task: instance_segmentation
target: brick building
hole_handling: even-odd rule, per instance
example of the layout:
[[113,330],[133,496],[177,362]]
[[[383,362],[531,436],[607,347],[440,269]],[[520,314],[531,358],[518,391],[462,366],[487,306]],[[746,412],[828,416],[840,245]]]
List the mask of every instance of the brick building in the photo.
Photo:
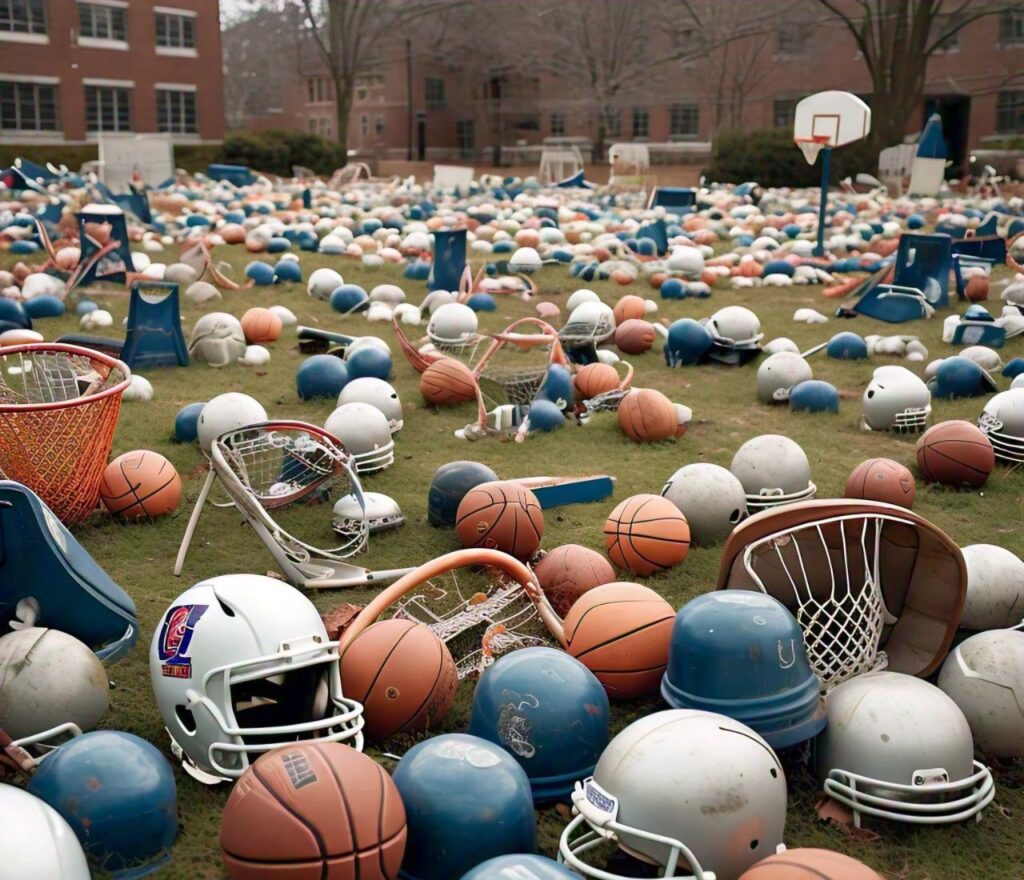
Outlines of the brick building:
[[171,133],[176,144],[221,141],[224,131],[222,55],[218,5],[217,0],[88,0],[0,0],[0,142],[27,145],[93,142],[99,132]]

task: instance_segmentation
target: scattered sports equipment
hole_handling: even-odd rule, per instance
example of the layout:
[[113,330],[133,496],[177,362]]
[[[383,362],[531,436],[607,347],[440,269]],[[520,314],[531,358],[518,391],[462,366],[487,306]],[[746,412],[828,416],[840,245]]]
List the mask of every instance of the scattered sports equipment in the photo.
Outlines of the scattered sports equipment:
[[779,352],[769,356],[758,367],[756,383],[758,400],[764,404],[789,403],[791,389],[803,382],[813,379],[813,372],[809,364],[801,355],[790,352]]
[[401,875],[406,880],[433,880],[437,878],[456,878],[487,859],[509,853],[532,852],[536,849],[536,825],[529,781],[521,766],[500,747],[479,737],[462,734],[445,734],[420,743],[406,752],[392,776],[405,808],[408,824],[408,834]]
[[248,395],[237,392],[228,392],[215,397],[204,406],[200,413],[197,425],[197,435],[201,449],[209,455],[214,440],[224,434],[267,421],[267,412],[260,403]]
[[175,418],[173,435],[175,440],[182,443],[189,443],[196,442],[198,438],[198,420],[206,401],[188,404],[180,409]]
[[694,463],[680,468],[668,480],[660,493],[678,508],[686,518],[694,543],[711,544],[725,537],[747,513],[746,498],[742,484],[731,472],[717,465],[706,463]]
[[565,544],[548,551],[533,567],[538,582],[557,614],[563,619],[577,599],[588,590],[615,580],[615,573],[610,563],[597,552],[577,544]]
[[363,706],[365,736],[372,741],[380,741],[398,732],[417,733],[435,726],[443,720],[455,696],[458,680],[455,664],[447,647],[427,626],[413,621],[394,618],[373,623],[347,646],[339,659],[344,692]]
[[336,399],[349,382],[349,371],[345,362],[340,358],[332,355],[319,354],[310,356],[300,364],[296,374],[296,385],[298,396],[303,400],[322,398]]
[[680,431],[675,407],[669,399],[659,391],[652,389],[632,389],[622,399],[618,408],[618,424],[629,439],[635,442],[657,442],[676,436]]
[[164,456],[148,450],[136,450],[117,457],[106,468],[101,486],[100,497],[105,507],[113,514],[128,518],[150,517],[154,518],[174,512],[180,501],[182,488],[180,478],[173,466]]
[[581,366],[573,377],[573,382],[577,397],[581,400],[588,400],[610,392],[618,388],[620,381],[618,373],[613,366],[598,362]]
[[867,358],[869,354],[867,343],[862,337],[855,333],[844,331],[833,336],[826,345],[826,353],[829,358],[845,360],[859,360]]
[[940,483],[957,488],[979,488],[985,483],[995,466],[995,457],[992,445],[981,430],[969,422],[961,420],[952,420],[937,424],[924,433],[917,443],[916,448],[918,468],[926,481]]
[[180,321],[179,288],[177,284],[147,281],[136,281],[132,283],[125,341],[120,354],[121,359],[133,370],[161,366],[188,366],[189,356]]
[[782,435],[770,434],[755,437],[743,444],[733,457],[730,471],[741,483],[746,494],[747,509],[753,513],[765,509],[807,500],[813,498],[817,490],[810,478],[810,466],[806,454],[796,442]]
[[978,421],[979,426],[989,439],[997,458],[1012,465],[1024,463],[1024,388],[1012,388],[1006,391],[995,394],[986,404]]
[[937,366],[934,375],[927,383],[932,396],[939,399],[952,399],[979,396],[992,393],[998,390],[995,382],[989,374],[974,360],[960,355],[942,359]]
[[965,629],[974,631],[1014,627],[1024,621],[1024,561],[1006,548],[989,544],[976,544],[962,548],[967,571],[967,591],[960,626]]
[[355,351],[349,351],[346,355],[346,362],[350,378],[355,379],[366,377],[371,377],[387,381],[390,377],[393,369],[390,354],[375,347],[366,346]]
[[673,322],[669,327],[664,349],[664,357],[668,366],[691,365],[699,363],[711,352],[714,341],[711,331],[703,324],[692,319],[684,318]]
[[657,690],[667,662],[674,610],[663,598],[648,588],[632,583],[615,582],[590,589],[574,603],[564,621],[564,643],[567,651],[593,672],[612,698],[630,699],[650,694]]
[[391,384],[381,379],[373,377],[362,377],[353,379],[344,386],[337,399],[338,406],[356,402],[366,403],[376,408],[387,418],[389,427],[393,433],[401,429],[404,423],[402,405],[397,392]]
[[479,392],[472,370],[464,364],[451,358],[442,358],[427,367],[422,373],[419,384],[420,393],[427,402],[439,406],[455,405],[475,400]]
[[222,367],[237,361],[245,354],[247,342],[240,321],[232,315],[222,312],[206,313],[198,319],[193,327],[188,348],[189,354],[213,367]]
[[222,814],[220,829],[221,856],[228,873],[235,880],[259,880],[263,878],[286,878],[296,880],[313,874],[345,880],[396,880],[406,846],[406,813],[397,789],[387,772],[370,758],[353,749],[329,741],[290,744],[260,757],[235,784]]
[[345,537],[365,531],[370,535],[399,527],[406,522],[404,514],[396,501],[386,494],[373,492],[352,493],[339,497],[332,510],[332,529],[341,536]]
[[641,494],[625,499],[610,514],[604,526],[605,548],[612,562],[621,569],[643,576],[668,569],[684,560],[689,550],[690,532],[685,515],[669,500],[657,495]]
[[357,473],[370,473],[382,470],[393,464],[395,447],[388,419],[380,409],[368,403],[354,402],[339,405],[324,422],[324,429],[339,440],[345,449],[351,456]]
[[328,268],[321,268],[312,272],[307,282],[307,292],[312,298],[326,301],[330,299],[333,292],[343,285],[343,278],[338,272]]
[[530,490],[513,482],[499,481],[474,487],[465,494],[458,507],[455,527],[459,538],[465,548],[481,547],[500,550],[520,559],[529,559],[537,553],[544,533],[544,517],[538,501]]
[[499,480],[497,474],[487,466],[474,461],[456,461],[440,466],[432,479],[428,494],[428,520],[431,526],[450,527],[456,525],[458,507],[466,493],[480,484]]
[[615,345],[625,354],[639,355],[647,352],[653,347],[656,336],[654,328],[651,323],[640,318],[628,318],[616,327],[614,335]]
[[507,878],[522,878],[522,880],[574,880],[578,875],[568,870],[558,863],[543,856],[531,854],[510,854],[489,859],[464,874],[460,880],[507,880]]
[[439,351],[455,354],[470,344],[475,344],[478,340],[477,334],[479,322],[476,314],[468,305],[452,302],[439,306],[432,314],[427,327],[427,334],[430,340]]
[[863,414],[862,425],[865,430],[910,433],[925,430],[931,411],[931,394],[923,381],[903,366],[886,365],[876,369],[862,399]]
[[260,344],[274,342],[279,338],[282,330],[281,318],[268,308],[251,308],[243,314],[240,323],[247,342],[251,344]]
[[775,854],[757,863],[742,874],[738,880],[885,880],[881,875],[858,860],[846,855],[828,850],[813,848],[796,848]]
[[795,412],[809,412],[813,413],[826,412],[839,413],[839,391],[832,385],[826,381],[812,379],[801,382],[790,389],[789,396],[790,409]]
[[912,509],[916,493],[916,484],[913,475],[908,468],[898,462],[885,458],[875,458],[864,461],[852,471],[847,481],[843,497],[854,499],[863,499],[893,504]]

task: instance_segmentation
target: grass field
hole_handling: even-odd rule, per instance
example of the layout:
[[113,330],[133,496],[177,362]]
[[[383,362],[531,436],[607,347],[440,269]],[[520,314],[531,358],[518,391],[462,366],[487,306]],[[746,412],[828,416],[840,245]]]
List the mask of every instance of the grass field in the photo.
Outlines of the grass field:
[[[380,334],[395,351],[395,383],[405,407],[405,427],[397,436],[396,465],[364,480],[364,488],[392,494],[409,518],[402,530],[373,538],[364,563],[377,568],[413,566],[458,546],[454,533],[431,528],[426,521],[427,486],[438,465],[468,457],[488,464],[503,477],[555,474],[610,473],[618,478],[614,500],[548,512],[544,547],[575,541],[601,550],[603,521],[615,502],[637,492],[659,492],[666,478],[684,464],[702,460],[727,466],[740,444],[760,433],[784,433],[800,443],[809,456],[819,497],[840,496],[850,469],[869,456],[890,456],[913,467],[914,439],[859,431],[860,397],[874,367],[890,360],[843,362],[813,356],[814,376],[834,383],[843,395],[840,415],[802,415],[758,404],[754,390],[755,366],[667,369],[658,350],[631,359],[637,369],[636,385],[655,387],[693,409],[695,421],[679,441],[640,446],[626,440],[612,414],[598,414],[586,428],[573,426],[517,444],[488,440],[469,445],[451,434],[473,418],[472,406],[436,411],[422,404],[415,374],[398,353],[390,325],[368,323],[362,316],[342,317],[306,295],[304,284],[231,292],[202,311],[225,310],[240,316],[249,306],[285,304],[306,324],[357,335]],[[147,447],[168,456],[184,478],[185,496],[176,514],[156,522],[122,523],[100,514],[74,530],[82,543],[135,600],[143,632],[131,657],[110,670],[115,685],[105,726],[131,731],[157,744],[169,755],[168,744],[149,684],[147,653],[155,622],[177,594],[203,577],[235,572],[265,573],[273,562],[261,543],[231,511],[206,510],[180,580],[172,575],[173,559],[205,470],[199,448],[171,442],[174,415],[182,405],[234,389],[258,397],[270,415],[322,423],[333,407],[331,401],[301,402],[293,380],[301,360],[293,332],[286,329],[267,368],[193,366],[146,373],[156,390],[153,402],[123,405],[112,453]],[[786,835],[788,846],[824,846],[853,854],[891,878],[907,880],[968,880],[1024,877],[1024,767],[1017,764],[996,767],[997,797],[980,822],[945,828],[922,828],[870,822],[871,834],[852,834],[818,823],[814,810],[819,787],[795,758],[788,765],[791,795]],[[1024,546],[1024,474],[999,468],[982,491],[956,492],[919,484],[915,509],[961,543],[995,542],[1019,553]],[[793,310],[806,305],[830,314],[833,305],[814,286],[738,291],[715,289],[712,299],[661,302],[657,318],[702,317],[729,303],[745,304],[759,314],[766,337],[791,336],[803,350],[845,328],[866,334],[897,331],[865,318],[815,327],[792,322]],[[209,789],[177,770],[181,830],[171,864],[159,877],[222,877],[216,833],[229,786]],[[645,581],[677,607],[715,585],[721,547],[697,548],[676,569]],[[402,280],[396,268],[369,271],[352,262],[302,253],[303,276],[327,264],[367,289],[382,282],[399,283],[418,303],[424,285]],[[543,297],[561,305],[577,285],[563,268],[547,268],[536,277]],[[932,320],[900,326],[897,332],[918,334],[934,358],[953,353],[941,340],[941,315]],[[552,808],[538,813],[542,852],[553,855],[566,815]],[[983,399],[935,402],[932,423],[951,418],[977,419]],[[514,298],[501,298],[498,313],[481,316],[484,328],[494,331],[535,308]],[[473,685],[465,683],[442,731],[461,731],[467,727]],[[615,731],[639,715],[664,708],[659,699],[612,707]],[[94,296],[119,325],[127,313],[128,298],[122,291]],[[371,594],[355,591],[311,595],[321,611],[343,602],[365,602]],[[589,285],[611,303],[624,293],[653,294],[645,284],[630,289],[600,282]],[[48,340],[77,328],[76,317],[36,322]],[[219,250],[239,275],[250,256],[239,247]],[[183,301],[186,334],[201,310]],[[401,754],[411,743],[390,742],[387,750]],[[1021,345],[1014,339],[1006,352],[1011,357]],[[3,254],[0,266],[14,263]]]

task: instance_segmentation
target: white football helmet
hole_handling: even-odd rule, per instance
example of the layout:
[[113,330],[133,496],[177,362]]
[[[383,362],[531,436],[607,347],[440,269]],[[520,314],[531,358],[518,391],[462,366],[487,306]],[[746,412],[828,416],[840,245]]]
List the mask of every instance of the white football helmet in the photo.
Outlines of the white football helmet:
[[342,694],[336,642],[331,642],[315,606],[285,582],[260,575],[238,574],[210,578],[185,591],[168,607],[154,633],[149,656],[151,684],[175,753],[186,771],[208,785],[240,776],[259,754],[308,738],[331,742],[345,741],[362,750],[362,706]]
[[217,396],[205,404],[200,412],[197,424],[198,441],[202,450],[208,454],[214,440],[225,433],[236,431],[247,426],[267,421],[268,417],[266,410],[259,402],[250,396],[239,392],[229,392]]
[[572,310],[562,332],[572,337],[586,337],[598,342],[608,339],[614,332],[616,324],[612,308],[600,301],[586,301]]
[[[750,727],[721,715],[695,710],[658,711],[631,724],[612,740],[600,757],[592,777],[577,785],[572,797],[575,815],[560,839],[560,857],[582,876],[613,880],[620,876],[585,863],[584,855],[603,838],[615,841],[622,850],[644,861],[661,866],[663,877],[708,877],[735,878],[759,860],[775,853],[782,843],[787,807],[787,791],[783,768],[771,747]],[[584,823],[589,829],[577,836]]]
[[893,365],[877,367],[862,399],[863,412],[862,427],[872,431],[892,431],[907,433],[925,430],[931,411],[931,394],[925,382],[905,367]]
[[600,298],[597,293],[589,289],[582,288],[573,292],[568,298],[566,302],[566,308],[571,312],[581,305],[588,302],[601,302]]
[[344,284],[342,276],[334,270],[329,268],[320,268],[312,272],[307,282],[307,291],[310,297],[321,300],[329,301],[333,292]]
[[961,821],[976,815],[993,800],[995,788],[989,769],[973,759],[974,747],[969,724],[957,704],[938,688],[921,679],[900,673],[875,671],[846,680],[829,692],[826,701],[828,724],[815,741],[816,769],[826,794],[853,810],[858,828],[863,814],[913,824],[943,824]]
[[334,504],[332,525],[335,531],[342,536],[361,534],[365,530],[372,534],[398,527],[405,522],[405,517],[398,504],[393,498],[382,493],[372,492],[363,492],[360,497],[353,494],[343,496]]
[[77,836],[65,819],[52,807],[42,800],[12,785],[0,784],[0,814],[5,818],[0,824],[0,880],[90,880],[90,873],[85,855]]
[[1024,561],[1005,548],[989,544],[977,544],[961,548],[967,568],[967,595],[960,624],[963,628],[976,631],[1011,627],[1021,624],[1024,619]]
[[746,348],[757,346],[764,335],[761,331],[760,320],[754,312],[742,306],[727,306],[717,311],[705,322],[716,343],[729,347]]
[[733,457],[730,470],[743,486],[748,509],[753,512],[772,507],[813,498],[817,489],[810,477],[810,466],[806,454],[796,442],[782,435],[769,434],[755,437],[743,444]]
[[799,354],[788,352],[779,352],[768,357],[758,367],[756,381],[758,401],[767,404],[788,402],[791,389],[799,383],[813,378],[813,371],[808,361]]
[[940,672],[937,684],[957,705],[965,715],[978,748],[984,752],[1000,758],[1024,758],[1024,633],[1017,629],[998,629],[975,634],[961,643],[949,654]]
[[341,406],[348,403],[366,403],[381,411],[387,419],[389,427],[392,433],[400,431],[404,424],[401,401],[395,388],[387,381],[373,377],[360,377],[347,383],[339,395],[336,405]]
[[432,314],[427,326],[427,335],[435,345],[449,345],[461,343],[476,337],[478,330],[478,319],[476,313],[467,305],[455,302],[451,302],[440,306]]
[[227,313],[211,312],[200,317],[193,327],[188,348],[190,355],[214,367],[221,367],[235,362],[245,354],[247,346],[246,339],[239,320],[234,316]]
[[336,408],[324,423],[324,428],[340,440],[353,459],[357,473],[367,473],[385,469],[394,462],[394,444],[387,418],[379,409],[368,403],[355,402],[344,404]]
[[744,488],[738,479],[728,470],[721,466],[709,463],[694,463],[678,469],[664,485],[661,494],[672,502],[685,516],[689,525],[692,539],[697,543],[710,544],[725,537],[746,516],[747,510]]
[[1011,464],[1024,463],[1024,388],[1017,387],[995,394],[986,404],[978,421],[979,427],[988,437],[992,444],[996,457]]

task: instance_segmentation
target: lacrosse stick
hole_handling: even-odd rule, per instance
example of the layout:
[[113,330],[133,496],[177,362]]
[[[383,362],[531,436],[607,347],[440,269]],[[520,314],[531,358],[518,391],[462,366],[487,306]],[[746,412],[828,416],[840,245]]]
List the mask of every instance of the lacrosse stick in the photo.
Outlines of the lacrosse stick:
[[624,361],[620,361],[625,367],[625,373],[617,387],[593,396],[576,404],[573,410],[579,424],[586,424],[594,413],[601,412],[612,412],[617,411],[622,400],[631,389],[631,384],[634,373],[632,365]]
[[548,601],[531,571],[525,564],[502,552],[489,549],[459,550],[439,557],[407,573],[385,589],[358,614],[342,635],[339,644],[339,655],[371,624],[383,618],[407,619],[425,624],[446,644],[455,661],[460,679],[481,672],[498,657],[515,649],[537,645],[562,645],[564,641],[562,622]]

